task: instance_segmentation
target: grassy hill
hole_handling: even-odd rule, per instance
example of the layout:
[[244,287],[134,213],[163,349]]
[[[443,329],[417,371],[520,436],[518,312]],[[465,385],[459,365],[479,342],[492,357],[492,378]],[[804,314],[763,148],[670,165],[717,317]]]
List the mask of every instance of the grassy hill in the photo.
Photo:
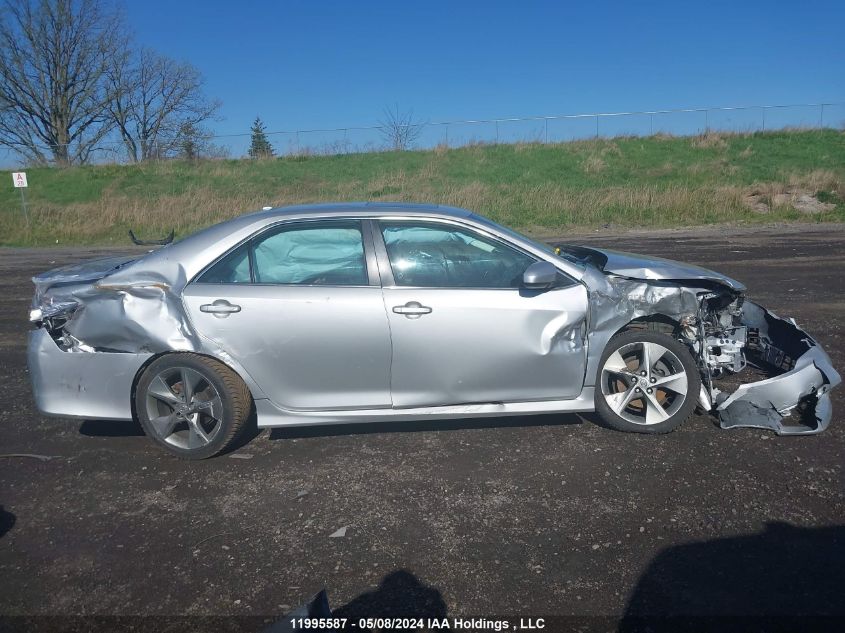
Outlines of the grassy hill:
[[256,161],[238,160],[88,166],[61,170],[49,168],[28,169],[30,225],[27,229],[20,207],[20,198],[7,172],[0,173],[0,245],[97,244],[126,244],[129,227],[141,236],[156,237],[175,228],[178,237],[231,216],[268,205],[275,206],[314,201],[359,200],[396,200],[441,203],[469,208],[511,226],[536,235],[560,234],[608,224],[618,227],[663,227],[731,222],[747,223],[792,220],[845,221],[845,131],[810,130],[739,134],[711,134],[695,137],[616,138],[553,144],[478,145],[452,149],[329,156],[298,156]]

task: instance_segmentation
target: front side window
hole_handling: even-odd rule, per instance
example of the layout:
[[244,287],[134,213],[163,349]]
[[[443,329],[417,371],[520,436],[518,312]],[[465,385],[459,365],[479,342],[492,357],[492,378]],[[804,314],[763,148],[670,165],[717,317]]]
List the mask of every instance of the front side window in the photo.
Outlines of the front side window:
[[313,222],[280,227],[260,235],[222,259],[203,274],[198,281],[202,283],[246,283],[316,285],[367,285],[368,281],[360,222]]
[[381,227],[395,282],[399,286],[454,288],[518,288],[521,284],[523,273],[536,259],[496,241],[454,226],[428,223],[402,222],[380,222]]

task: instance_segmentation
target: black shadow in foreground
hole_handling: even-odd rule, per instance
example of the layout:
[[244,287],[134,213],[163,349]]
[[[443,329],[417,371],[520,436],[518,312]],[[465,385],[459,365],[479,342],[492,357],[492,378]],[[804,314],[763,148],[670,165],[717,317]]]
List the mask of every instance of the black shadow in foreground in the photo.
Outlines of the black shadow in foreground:
[[284,633],[297,630],[296,619],[301,618],[344,618],[354,626],[354,630],[365,631],[370,630],[359,625],[362,619],[397,619],[424,620],[445,618],[447,614],[447,607],[439,590],[424,584],[408,570],[397,570],[384,577],[376,590],[362,594],[348,603],[333,610],[330,608],[326,592],[322,591],[309,603],[294,611],[264,630],[263,633]]
[[8,511],[0,504],[0,539],[13,528],[16,522],[16,516],[12,513]]
[[398,570],[385,576],[375,591],[365,593],[333,611],[335,617],[347,618],[354,622],[361,618],[389,618],[440,619],[446,617],[447,607],[439,590],[424,584],[411,573],[405,570]]
[[657,555],[638,582],[631,595],[624,618],[619,626],[619,632],[646,631],[773,631],[842,630],[845,625],[845,601],[842,596],[845,585],[845,526],[802,528],[783,523],[769,523],[762,533],[670,547]]

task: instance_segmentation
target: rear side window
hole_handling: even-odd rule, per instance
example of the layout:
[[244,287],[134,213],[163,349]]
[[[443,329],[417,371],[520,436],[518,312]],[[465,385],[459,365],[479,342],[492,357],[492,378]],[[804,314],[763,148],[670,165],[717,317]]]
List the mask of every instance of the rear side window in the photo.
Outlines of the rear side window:
[[267,232],[256,237],[215,264],[197,280],[201,283],[251,283],[297,285],[368,285],[362,234],[359,222],[313,222],[285,226]]
[[243,245],[231,253],[226,256],[205,272],[198,280],[199,283],[251,283],[251,276],[248,247],[247,245]]
[[253,253],[254,279],[256,283],[323,285],[368,285],[362,235],[358,223],[327,223],[323,224],[311,224],[282,229],[267,236],[257,238],[252,249]]

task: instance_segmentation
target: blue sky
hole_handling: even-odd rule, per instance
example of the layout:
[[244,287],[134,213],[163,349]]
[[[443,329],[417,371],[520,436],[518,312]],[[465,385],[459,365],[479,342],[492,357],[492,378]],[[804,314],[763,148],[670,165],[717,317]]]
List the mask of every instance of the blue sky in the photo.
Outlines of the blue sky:
[[376,124],[385,106],[396,103],[425,120],[478,118],[719,105],[845,101],[845,48],[842,44],[845,2],[839,1],[630,2],[510,2],[306,1],[130,0],[126,6],[127,18],[139,41],[170,56],[192,62],[206,75],[208,94],[222,99],[224,120],[213,124],[217,134],[245,132],[258,114],[270,130]]

